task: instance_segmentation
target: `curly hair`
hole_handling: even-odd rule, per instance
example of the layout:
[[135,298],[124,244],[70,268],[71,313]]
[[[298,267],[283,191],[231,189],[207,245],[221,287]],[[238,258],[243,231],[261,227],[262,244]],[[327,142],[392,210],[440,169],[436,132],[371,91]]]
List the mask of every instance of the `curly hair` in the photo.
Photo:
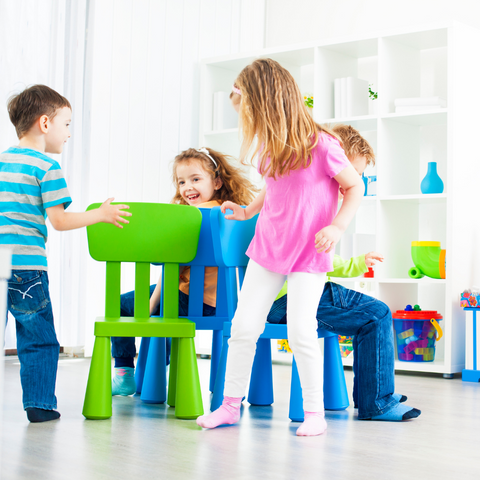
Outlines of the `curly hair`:
[[244,175],[241,169],[232,165],[227,156],[210,148],[206,149],[217,164],[217,168],[207,155],[193,148],[189,148],[175,157],[173,164],[173,182],[176,187],[176,192],[171,202],[186,205],[188,204],[181,195],[178,182],[177,171],[178,165],[182,163],[197,162],[201,163],[203,169],[211,175],[212,180],[218,177],[222,180],[222,187],[214,192],[214,196],[209,200],[217,200],[221,202],[231,201],[240,205],[248,205],[254,198],[254,193],[260,191]]
[[[306,107],[298,86],[292,75],[276,61],[267,58],[256,60],[241,71],[234,84],[240,89],[242,105],[240,112],[240,122],[243,133],[243,139],[240,155],[240,161],[245,164],[256,134],[260,140],[257,145],[252,158],[259,152],[259,172],[274,178],[286,175],[289,171],[309,167],[312,161],[312,152],[322,137],[318,133],[322,132],[337,138],[333,132],[315,122]],[[270,156],[270,162],[267,167],[267,160]]]
[[364,139],[356,129],[349,125],[341,124],[337,124],[330,128],[338,137],[347,157],[351,160],[357,156],[364,156],[367,161],[367,165],[375,166],[375,155],[373,150],[369,143]]

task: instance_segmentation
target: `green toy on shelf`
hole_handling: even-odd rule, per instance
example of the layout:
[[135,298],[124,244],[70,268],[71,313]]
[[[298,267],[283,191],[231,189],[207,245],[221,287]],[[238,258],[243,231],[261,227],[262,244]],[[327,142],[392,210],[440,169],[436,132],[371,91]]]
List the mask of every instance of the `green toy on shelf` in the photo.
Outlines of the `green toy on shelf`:
[[425,276],[438,279],[446,279],[446,250],[441,249],[441,243],[432,241],[412,241],[411,248],[411,255],[415,266],[410,269],[408,273],[411,278],[416,279],[422,278]]

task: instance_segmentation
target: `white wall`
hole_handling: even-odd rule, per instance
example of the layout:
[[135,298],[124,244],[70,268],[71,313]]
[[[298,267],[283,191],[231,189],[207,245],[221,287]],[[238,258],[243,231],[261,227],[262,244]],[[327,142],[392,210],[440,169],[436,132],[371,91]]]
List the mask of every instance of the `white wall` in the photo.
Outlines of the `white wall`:
[[295,0],[267,0],[265,46],[271,47],[309,41],[353,35],[373,35],[377,32],[394,28],[419,26],[435,22],[455,20],[480,28],[480,2],[476,0],[458,0],[454,2],[443,0],[404,0],[400,1],[386,0]]
[[[180,150],[198,145],[199,62],[201,58],[261,49],[264,45],[265,0],[43,0],[0,0],[0,150],[4,150],[17,141],[4,106],[9,95],[34,83],[45,83],[69,98],[73,107],[72,138],[60,160],[74,201],[71,211],[82,211],[90,204],[113,196],[119,201],[138,201],[167,202],[172,198],[171,161]],[[61,233],[50,230],[49,235],[49,271],[58,335],[62,346],[86,346],[87,353],[91,350],[94,317],[102,313],[104,267],[88,257],[85,231]],[[124,290],[133,288],[132,269],[127,269],[122,286]],[[152,279],[159,273],[153,271]]]
[[[198,146],[199,114],[199,59],[206,57],[231,54],[264,47],[264,0],[91,0],[89,11],[85,92],[86,100],[85,122],[90,126],[84,139],[87,149],[85,159],[89,169],[88,203],[112,196],[121,201],[169,202],[174,192],[171,180],[171,163],[177,153],[186,148]],[[86,294],[89,301],[86,314],[87,321],[86,352],[91,350],[93,319],[103,308],[103,290],[98,289],[104,278],[103,266],[87,259],[85,276],[88,280]],[[126,268],[122,285],[123,292],[133,288],[133,269]],[[156,280],[159,271],[152,271],[152,282]],[[251,19],[254,8],[257,13],[255,22]]]

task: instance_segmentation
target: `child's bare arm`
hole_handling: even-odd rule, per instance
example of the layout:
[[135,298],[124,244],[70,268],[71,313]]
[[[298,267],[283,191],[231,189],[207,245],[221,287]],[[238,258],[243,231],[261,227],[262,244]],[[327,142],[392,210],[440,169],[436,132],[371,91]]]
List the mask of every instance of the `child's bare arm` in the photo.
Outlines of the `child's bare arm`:
[[384,259],[383,254],[373,251],[366,254],[365,255],[365,263],[367,267],[371,267],[377,263],[378,261],[383,263]]
[[221,207],[222,213],[225,213],[226,209],[231,209],[234,213],[231,215],[226,215],[225,218],[230,220],[247,220],[251,218],[261,211],[264,202],[266,191],[266,187],[264,187],[259,194],[246,208],[242,208],[236,204],[232,202],[228,201],[223,203]]
[[352,165],[351,164],[334,177],[345,192],[341,208],[332,222],[332,224],[324,228],[316,234],[315,241],[315,247],[319,253],[323,251],[327,253],[333,250],[335,246],[353,218],[358,208],[363,197],[364,189],[364,185],[360,177]]
[[63,203],[46,209],[48,217],[52,225],[56,230],[63,231],[71,230],[95,224],[100,222],[113,224],[120,228],[124,228],[120,223],[129,224],[128,220],[121,217],[131,216],[131,213],[122,211],[130,207],[127,205],[110,205],[114,198],[109,198],[97,209],[92,210],[85,212],[66,212]]

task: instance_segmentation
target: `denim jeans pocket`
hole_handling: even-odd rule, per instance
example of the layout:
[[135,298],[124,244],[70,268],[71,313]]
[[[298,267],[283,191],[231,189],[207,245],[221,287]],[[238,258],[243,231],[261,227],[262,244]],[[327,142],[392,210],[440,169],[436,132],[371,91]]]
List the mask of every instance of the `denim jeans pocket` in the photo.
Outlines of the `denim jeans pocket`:
[[357,291],[346,288],[337,284],[332,284],[332,290],[333,302],[336,307],[340,308],[344,308],[353,309],[359,307],[363,307],[369,304],[378,301],[374,298]]
[[10,308],[21,313],[30,314],[35,313],[44,308],[50,303],[48,291],[48,277],[45,271],[16,270],[12,272],[12,276],[8,283],[8,291]]

